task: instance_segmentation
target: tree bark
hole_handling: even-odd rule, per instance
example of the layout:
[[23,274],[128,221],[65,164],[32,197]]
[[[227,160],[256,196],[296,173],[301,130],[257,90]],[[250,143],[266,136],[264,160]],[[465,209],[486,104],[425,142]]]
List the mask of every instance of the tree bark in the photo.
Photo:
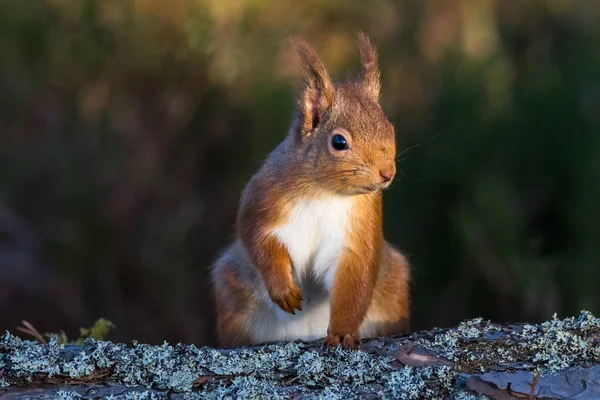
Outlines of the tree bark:
[[117,344],[106,341],[87,340],[82,346],[60,345],[54,340],[46,345],[24,340],[8,333],[0,339],[0,399],[95,398],[168,399],[217,398],[318,398],[369,399],[374,398],[424,399],[433,398],[463,399],[474,398],[509,399],[600,399],[600,320],[584,311],[579,316],[532,325],[524,324],[496,324],[478,319],[463,322],[457,327],[420,332],[405,336],[363,340],[358,351],[325,350],[319,342],[274,343],[230,350],[222,350],[181,344],[156,346],[135,343]]

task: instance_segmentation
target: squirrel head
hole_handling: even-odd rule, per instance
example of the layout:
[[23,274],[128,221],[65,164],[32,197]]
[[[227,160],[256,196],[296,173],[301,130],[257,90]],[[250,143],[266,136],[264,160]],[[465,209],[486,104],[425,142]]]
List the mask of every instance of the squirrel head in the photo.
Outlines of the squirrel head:
[[338,83],[331,80],[324,65],[312,47],[300,40],[292,40],[292,44],[302,63],[304,82],[299,96],[297,117],[292,127],[296,148],[301,153],[302,168],[307,170],[322,189],[342,194],[366,194],[387,188],[391,184],[396,172],[395,158],[396,149],[394,128],[385,115],[379,103],[380,77],[376,50],[367,36],[361,32],[358,37],[362,72],[357,78]]

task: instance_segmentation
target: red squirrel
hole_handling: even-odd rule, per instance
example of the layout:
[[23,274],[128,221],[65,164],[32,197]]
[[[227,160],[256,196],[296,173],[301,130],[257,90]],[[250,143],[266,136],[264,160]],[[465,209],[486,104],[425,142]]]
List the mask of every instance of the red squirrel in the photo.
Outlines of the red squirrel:
[[297,113],[286,137],[272,152],[242,192],[237,220],[236,239],[218,258],[211,267],[217,314],[217,334],[220,346],[227,348],[278,341],[311,340],[324,339],[326,346],[356,349],[360,339],[404,333],[409,330],[409,266],[406,257],[382,237],[382,191],[390,186],[396,172],[396,154],[395,131],[379,105],[380,77],[377,52],[369,38],[362,31],[358,36],[362,72],[358,78],[339,83],[331,80],[325,67],[313,48],[301,40],[291,40],[292,46],[302,62],[304,83],[299,96]]

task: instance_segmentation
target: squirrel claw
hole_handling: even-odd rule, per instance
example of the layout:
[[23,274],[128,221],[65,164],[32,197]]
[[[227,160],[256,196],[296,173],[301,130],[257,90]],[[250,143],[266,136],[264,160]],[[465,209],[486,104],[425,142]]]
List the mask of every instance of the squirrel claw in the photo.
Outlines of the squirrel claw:
[[302,304],[302,298],[301,291],[298,287],[294,285],[288,289],[287,293],[283,295],[279,296],[272,296],[272,301],[277,304],[280,308],[289,313],[295,315],[296,310],[302,311],[301,302]]
[[356,350],[358,347],[359,335],[356,333],[352,334],[341,335],[335,334],[330,334],[325,338],[324,343],[327,348],[337,348],[341,343],[343,350]]

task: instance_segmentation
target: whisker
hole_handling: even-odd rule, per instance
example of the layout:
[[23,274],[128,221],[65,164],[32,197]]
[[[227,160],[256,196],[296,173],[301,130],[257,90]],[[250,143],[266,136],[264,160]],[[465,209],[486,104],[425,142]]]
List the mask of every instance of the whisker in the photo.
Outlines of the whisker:
[[400,157],[405,154],[409,151],[422,145],[424,143],[419,143],[414,145],[413,145],[405,149],[399,154],[395,157],[397,158]]
[[360,171],[359,169],[350,169],[352,170],[348,170],[336,171],[330,172],[318,175],[317,174],[317,178],[323,178],[332,177],[344,174],[351,174]]
[[408,159],[409,159],[410,156],[408,155],[400,159],[395,160],[399,163]]
[[354,154],[357,154],[358,158],[366,165],[368,165],[369,164],[365,158],[359,153],[361,152],[358,152]]
[[439,136],[444,131],[439,131],[439,132],[432,137],[431,137],[420,143],[410,146],[402,151],[401,153],[396,156],[396,158],[398,158],[405,154],[409,151],[413,149],[421,146],[431,141]]
[[365,164],[361,163],[354,162],[342,160],[338,160],[336,161],[342,164],[345,164],[352,165],[360,167],[364,167]]

